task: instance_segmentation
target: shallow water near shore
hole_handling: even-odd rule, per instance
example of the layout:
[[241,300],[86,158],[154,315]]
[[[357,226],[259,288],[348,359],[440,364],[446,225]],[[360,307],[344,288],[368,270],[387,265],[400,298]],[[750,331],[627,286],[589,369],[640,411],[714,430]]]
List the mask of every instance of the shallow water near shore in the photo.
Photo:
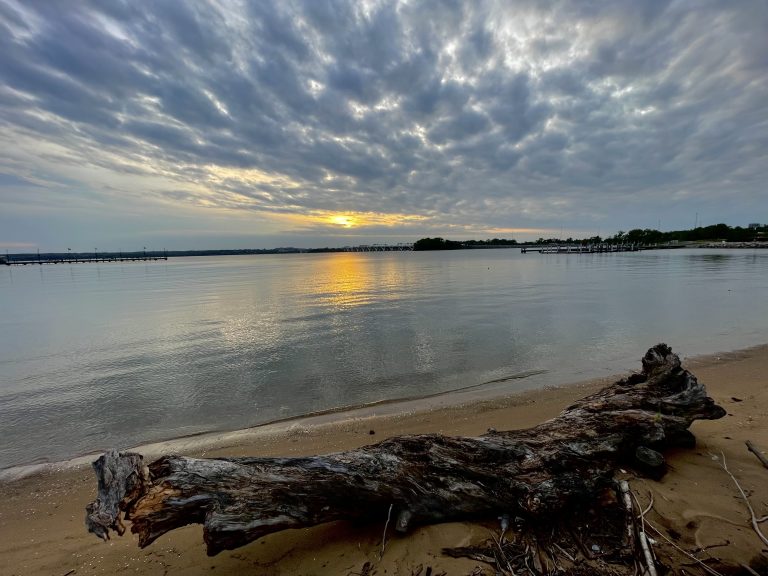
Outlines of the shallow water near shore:
[[56,460],[111,447],[123,448],[160,440],[218,430],[232,430],[339,407],[439,394],[462,389],[489,395],[604,376],[637,368],[640,356],[653,344],[665,340],[681,355],[705,354],[768,342],[768,250],[679,250],[608,254],[537,255],[511,249],[424,253],[359,253],[181,258],[155,263],[44,266],[0,269],[3,313],[0,317],[0,468]]

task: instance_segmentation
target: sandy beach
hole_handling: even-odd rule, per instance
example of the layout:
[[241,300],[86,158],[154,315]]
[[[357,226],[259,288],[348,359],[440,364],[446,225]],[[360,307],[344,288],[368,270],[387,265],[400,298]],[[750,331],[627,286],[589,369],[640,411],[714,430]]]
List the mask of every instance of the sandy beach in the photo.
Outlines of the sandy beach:
[[[492,575],[490,567],[475,560],[444,557],[440,549],[483,542],[495,525],[479,523],[451,523],[417,528],[406,536],[390,535],[383,558],[379,557],[383,522],[362,526],[341,522],[271,535],[240,549],[206,557],[201,526],[190,526],[165,535],[142,551],[131,534],[104,543],[86,532],[83,521],[85,505],[95,497],[96,482],[87,464],[65,470],[49,468],[24,478],[0,483],[0,575],[158,574],[264,574],[268,575],[355,574],[416,574],[431,567],[433,574],[470,574],[478,567]],[[696,449],[667,453],[670,472],[658,482],[626,474],[641,504],[654,503],[646,518],[663,533],[656,550],[661,561],[683,564],[683,555],[664,542],[663,536],[716,567],[718,560],[735,566],[751,564],[760,575],[760,556],[768,567],[765,547],[751,527],[748,510],[735,485],[720,465],[721,453],[760,517],[768,512],[768,472],[745,446],[746,439],[768,451],[768,386],[768,345],[736,352],[682,360],[707,388],[709,393],[729,413],[722,420],[696,422],[692,428],[698,442]],[[363,415],[289,423],[258,433],[231,435],[203,449],[191,442],[187,454],[213,456],[319,454],[354,448],[400,434],[436,432],[448,435],[482,435],[490,426],[499,430],[529,427],[554,416],[574,400],[591,393],[610,382],[613,378],[521,393],[497,399],[403,410],[371,410]],[[690,558],[684,573],[703,573]],[[162,447],[148,448],[148,456]],[[640,369],[629,365],[627,371]]]

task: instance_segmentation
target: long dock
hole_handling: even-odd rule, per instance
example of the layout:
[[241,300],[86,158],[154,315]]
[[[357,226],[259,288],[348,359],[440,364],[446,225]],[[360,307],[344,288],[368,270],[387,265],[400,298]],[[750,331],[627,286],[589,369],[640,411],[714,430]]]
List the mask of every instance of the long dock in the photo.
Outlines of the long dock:
[[633,252],[642,250],[645,248],[639,244],[623,244],[619,245],[605,244],[593,244],[589,245],[553,245],[527,246],[521,247],[521,253],[536,252],[542,254],[564,254],[575,253],[579,254],[586,253],[603,253],[626,252]]
[[0,257],[0,265],[4,264],[8,266],[15,265],[25,265],[62,264],[104,263],[123,262],[135,262],[164,261],[168,259],[167,256],[156,256],[128,256],[124,257],[120,256],[114,257],[109,256],[86,258],[79,257],[75,258],[31,258],[17,259]]

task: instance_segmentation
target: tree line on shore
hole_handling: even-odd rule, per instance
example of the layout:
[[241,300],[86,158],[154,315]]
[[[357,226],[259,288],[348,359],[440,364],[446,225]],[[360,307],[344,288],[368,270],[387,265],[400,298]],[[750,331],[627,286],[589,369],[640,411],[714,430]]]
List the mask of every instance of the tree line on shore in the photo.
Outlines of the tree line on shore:
[[485,240],[476,240],[456,241],[444,239],[439,236],[434,238],[424,238],[419,240],[414,243],[414,250],[449,250],[469,248],[489,246],[513,246],[518,244],[518,241],[514,239],[499,239],[497,238]]
[[[582,239],[540,238],[530,243],[539,245],[556,244],[638,244],[645,245],[707,241],[750,242],[761,240],[768,240],[768,225],[744,227],[732,227],[722,223],[719,224],[685,230],[680,230],[663,232],[655,229],[634,229],[626,232],[620,230],[615,235],[603,238],[599,235]],[[497,239],[457,241],[436,237],[421,239],[414,243],[414,250],[447,250],[493,246],[510,246],[519,244],[515,239]]]

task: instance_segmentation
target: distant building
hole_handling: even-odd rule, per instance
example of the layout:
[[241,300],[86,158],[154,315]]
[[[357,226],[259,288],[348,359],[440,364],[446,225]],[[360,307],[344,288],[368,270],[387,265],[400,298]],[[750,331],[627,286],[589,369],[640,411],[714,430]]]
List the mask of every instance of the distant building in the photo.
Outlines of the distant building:
[[748,226],[749,229],[751,229],[755,230],[763,226],[760,225],[762,224],[756,223],[750,223]]

